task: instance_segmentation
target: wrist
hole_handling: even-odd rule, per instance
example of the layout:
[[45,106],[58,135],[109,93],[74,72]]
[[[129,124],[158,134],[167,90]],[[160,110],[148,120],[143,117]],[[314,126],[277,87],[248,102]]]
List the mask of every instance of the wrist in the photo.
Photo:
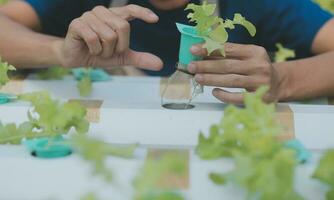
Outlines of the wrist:
[[60,44],[62,40],[61,38],[60,38],[49,36],[39,34],[36,38],[36,45],[32,45],[31,47],[33,48],[29,49],[29,54],[33,60],[32,65],[35,67],[42,67],[58,65],[62,65],[62,63],[59,55],[60,51]]
[[63,53],[63,46],[64,40],[62,39],[57,39],[52,42],[51,46],[53,58],[53,63],[55,63],[55,65],[65,66],[65,61],[64,63],[65,57]]
[[291,82],[291,77],[290,79],[291,74],[289,74],[288,69],[284,64],[285,63],[274,63],[273,66],[275,68],[277,75],[277,100],[280,101],[287,101],[292,99],[293,90]]

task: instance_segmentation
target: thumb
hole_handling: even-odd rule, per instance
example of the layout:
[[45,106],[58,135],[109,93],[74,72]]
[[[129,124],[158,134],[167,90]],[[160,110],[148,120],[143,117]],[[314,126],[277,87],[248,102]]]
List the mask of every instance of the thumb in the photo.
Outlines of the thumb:
[[127,55],[127,58],[125,58],[125,65],[130,65],[144,69],[156,71],[162,70],[163,64],[162,60],[158,57],[152,54],[143,52],[139,52],[131,50],[130,50]]

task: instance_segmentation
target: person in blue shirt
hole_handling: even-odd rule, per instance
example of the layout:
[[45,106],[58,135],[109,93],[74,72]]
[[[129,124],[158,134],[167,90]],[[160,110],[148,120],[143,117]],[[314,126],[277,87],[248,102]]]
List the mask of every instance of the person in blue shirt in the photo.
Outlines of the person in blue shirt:
[[[65,67],[88,66],[98,66],[106,68],[125,65],[132,65],[146,70],[145,72],[150,75],[168,76],[175,71],[175,65],[177,61],[180,36],[175,26],[175,22],[188,23],[184,9],[188,2],[199,4],[200,0],[131,0],[127,1],[105,0],[22,0],[12,1],[0,8],[0,55],[6,60],[13,64],[22,68],[36,68],[44,66],[61,65]],[[239,28],[231,33],[229,42],[226,46],[226,57],[216,54],[206,58],[207,52],[200,45],[194,46],[190,49],[193,54],[205,57],[204,61],[194,62],[189,65],[189,71],[195,75],[195,79],[201,84],[219,87],[237,87],[253,91],[262,85],[268,85],[270,89],[265,97],[266,101],[285,101],[329,95],[334,95],[334,38],[334,21],[331,14],[323,10],[310,0],[218,0],[219,14],[224,18],[233,18],[233,13],[240,13],[257,26],[257,35],[253,38],[249,36],[246,30]],[[267,52],[275,52],[275,46],[278,42],[296,51],[296,60],[280,63],[271,63]],[[239,93],[231,93],[218,88],[213,90],[213,95],[223,101],[231,103],[242,103],[244,94]],[[109,8],[111,3],[128,4]]]

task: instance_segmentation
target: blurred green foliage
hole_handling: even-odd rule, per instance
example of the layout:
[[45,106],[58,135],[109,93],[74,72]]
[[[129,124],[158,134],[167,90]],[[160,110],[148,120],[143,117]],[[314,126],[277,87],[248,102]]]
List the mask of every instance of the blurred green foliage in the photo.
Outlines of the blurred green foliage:
[[177,186],[176,182],[181,183],[183,178],[187,179],[188,177],[187,165],[188,161],[188,153],[177,150],[169,150],[167,151],[157,151],[149,153],[148,157],[143,167],[138,175],[134,181],[134,185],[136,190],[135,200],[171,200],[169,199],[178,200],[183,200],[185,199],[181,191],[182,185]]
[[[112,182],[113,175],[111,169],[108,168],[106,161],[109,156],[115,156],[123,158],[132,158],[135,150],[138,146],[136,144],[123,146],[115,146],[97,139],[90,138],[86,136],[82,135],[76,135],[72,137],[73,146],[77,153],[87,161],[92,164],[94,170],[93,174],[102,176],[106,182]],[[88,195],[92,197],[92,194]]]
[[7,2],[9,0],[0,0],[0,5],[1,5]]
[[289,59],[290,58],[295,58],[296,54],[295,56],[295,52],[294,50],[283,47],[284,46],[280,43],[277,43],[276,46],[278,50],[275,54],[274,61],[277,62],[283,62]]
[[318,166],[313,175],[313,178],[317,179],[325,184],[327,184],[329,189],[328,190],[326,195],[326,199],[329,200],[333,200],[334,198],[334,149],[333,149],[326,151],[324,155],[321,159]]
[[38,73],[37,74],[38,78],[44,80],[62,80],[64,77],[65,76],[70,74],[71,72],[71,70],[67,68],[59,66],[55,66],[42,70]]
[[303,198],[294,190],[294,174],[297,162],[293,151],[284,147],[283,143],[277,140],[277,136],[281,133],[282,127],[276,121],[276,113],[274,104],[267,104],[262,101],[262,97],[267,91],[268,87],[261,87],[254,93],[245,93],[245,107],[228,106],[224,111],[224,116],[220,123],[212,126],[208,138],[202,132],[199,137],[199,144],[197,145],[196,152],[202,159],[207,160],[219,159],[228,157],[233,159],[235,164],[234,169],[224,174],[213,172],[208,175],[215,184],[222,185],[230,183],[238,185],[247,191],[247,199],[256,200],[280,200],[285,199],[290,200],[299,200]]
[[334,0],[313,0],[320,5],[320,6],[326,10],[331,11],[329,12],[334,13]]

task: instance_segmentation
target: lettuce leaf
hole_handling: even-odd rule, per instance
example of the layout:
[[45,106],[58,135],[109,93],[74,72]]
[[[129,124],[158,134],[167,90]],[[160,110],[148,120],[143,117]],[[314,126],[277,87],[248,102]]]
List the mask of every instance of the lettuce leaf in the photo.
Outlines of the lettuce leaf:
[[228,34],[227,29],[234,29],[236,25],[240,25],[246,28],[250,35],[254,37],[256,33],[256,28],[251,22],[247,20],[240,13],[236,13],[233,20],[227,19],[225,20],[216,16],[215,15],[216,4],[208,4],[205,0],[202,5],[197,5],[192,3],[188,4],[185,10],[189,10],[192,12],[187,15],[190,22],[196,23],[196,28],[198,33],[205,41],[204,48],[206,48],[208,52],[208,55],[211,55],[213,51],[219,50],[223,56],[225,56],[224,45],[228,40]]
[[314,172],[312,177],[328,185],[329,186],[329,190],[326,195],[327,200],[331,200],[334,199],[334,149],[330,149],[332,150],[328,150],[321,159],[319,165]]
[[9,83],[8,71],[13,71],[17,69],[15,67],[11,65],[6,62],[3,62],[0,57],[0,88],[6,84],[8,81]]
[[215,183],[220,185],[228,183],[233,183],[245,189],[248,194],[248,199],[258,199],[263,200],[270,199],[274,200],[287,199],[303,199],[294,189],[294,175],[295,169],[298,163],[295,157],[295,151],[285,148],[283,143],[277,140],[278,135],[282,129],[275,119],[275,104],[266,104],[261,100],[268,88],[263,86],[254,93],[245,93],[245,107],[228,106],[220,123],[216,124],[211,127],[209,136],[206,138],[202,132],[199,136],[199,142],[196,148],[196,152],[200,158],[209,160],[211,159],[232,158],[235,164],[234,170],[223,174],[213,172],[209,174],[210,179]]

